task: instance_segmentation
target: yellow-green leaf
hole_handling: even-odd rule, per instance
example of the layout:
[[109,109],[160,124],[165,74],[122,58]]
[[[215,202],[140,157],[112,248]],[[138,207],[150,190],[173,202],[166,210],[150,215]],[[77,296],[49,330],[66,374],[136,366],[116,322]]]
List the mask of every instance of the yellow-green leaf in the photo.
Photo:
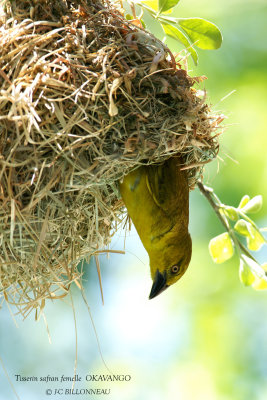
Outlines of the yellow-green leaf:
[[146,0],[141,2],[144,3],[144,4],[149,6],[151,8],[156,11],[158,11],[158,0]]
[[238,213],[234,207],[230,206],[227,206],[223,208],[223,211],[227,217],[234,221],[237,221],[239,217],[238,214]]
[[256,276],[259,278],[266,279],[266,276],[264,268],[259,263],[255,261],[250,257],[246,256],[245,254],[241,254],[241,256],[244,261],[249,267],[254,274]]
[[252,225],[247,221],[243,219],[239,219],[241,220],[238,220],[234,227],[235,230],[241,235],[248,237],[252,235]]
[[177,21],[181,27],[192,41],[195,45],[202,49],[217,49],[221,46],[222,40],[222,35],[218,27],[214,24],[204,19],[200,18],[182,18]]
[[[267,288],[267,278],[260,278],[256,277],[256,278],[252,285],[253,289],[258,290],[266,290]],[[261,266],[262,268],[266,273],[267,269],[267,263],[266,263],[262,265]]]
[[261,278],[256,278],[256,279],[252,285],[253,289],[258,290],[266,290],[267,288],[267,281]]
[[260,249],[265,242],[265,240],[261,233],[252,226],[251,229],[252,230],[251,235],[247,237],[247,246],[249,250],[255,251],[260,250]]
[[159,13],[161,13],[167,11],[177,5],[180,0],[158,0],[158,7]]
[[166,34],[174,39],[178,40],[179,42],[183,44],[190,53],[192,57],[195,64],[196,66],[198,61],[198,56],[196,51],[192,46],[188,39],[183,32],[182,32],[177,28],[170,24],[162,24],[162,27],[164,31]]
[[252,198],[252,199],[248,201],[246,205],[242,207],[242,212],[247,213],[255,213],[259,211],[261,209],[263,201],[261,195],[258,195]]
[[250,198],[248,195],[244,195],[241,200],[238,206],[238,208],[242,209],[240,208],[242,208],[249,202]]
[[[137,4],[141,6],[141,4],[144,5],[144,8],[154,15],[159,13],[158,5],[158,0],[145,0],[147,1],[137,2]],[[163,12],[164,16],[164,17],[169,14],[172,14],[173,9],[171,8],[166,11]],[[174,19],[176,24],[176,20],[178,19]]]
[[232,242],[230,237],[228,233],[226,232],[222,234],[217,236],[210,240],[209,245],[209,252],[215,263],[222,263],[232,257],[234,253],[234,250]]
[[246,286],[251,286],[254,282],[256,278],[255,276],[247,264],[241,259],[240,261],[239,276],[240,279],[242,283]]

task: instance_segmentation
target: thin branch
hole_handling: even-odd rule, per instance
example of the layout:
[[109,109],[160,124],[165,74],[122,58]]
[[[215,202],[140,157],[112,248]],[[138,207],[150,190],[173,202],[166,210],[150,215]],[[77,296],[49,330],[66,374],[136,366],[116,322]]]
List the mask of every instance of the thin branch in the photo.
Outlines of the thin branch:
[[220,206],[214,202],[213,197],[212,195],[213,191],[212,189],[208,187],[203,185],[202,182],[198,181],[197,180],[197,184],[201,192],[206,198],[207,199],[214,210],[217,216],[228,232],[230,228],[228,222],[225,221],[219,210],[220,210]]
[[[223,216],[220,211],[221,207],[221,204],[217,204],[214,200],[214,196],[213,189],[210,188],[204,185],[203,185],[201,181],[197,181],[197,184],[200,191],[206,198],[214,210],[217,216],[227,231],[234,241],[236,245],[238,245],[242,252],[258,264],[258,262],[244,246],[236,236],[233,232],[233,231],[229,224],[227,219],[223,217]],[[219,201],[219,200],[216,195],[216,200]]]

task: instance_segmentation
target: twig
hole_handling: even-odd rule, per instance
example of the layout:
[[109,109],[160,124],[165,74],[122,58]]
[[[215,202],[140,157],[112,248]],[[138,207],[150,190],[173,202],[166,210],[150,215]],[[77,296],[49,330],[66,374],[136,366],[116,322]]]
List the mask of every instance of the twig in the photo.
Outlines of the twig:
[[229,224],[225,220],[221,214],[219,210],[220,210],[220,206],[214,202],[213,198],[211,194],[212,192],[213,194],[213,189],[203,185],[202,182],[198,181],[197,182],[198,187],[201,192],[206,198],[207,199],[214,210],[219,219],[225,228],[229,231]]
[[[229,224],[227,219],[223,217],[220,211],[221,207],[221,204],[219,200],[216,195],[217,204],[214,200],[215,195],[212,189],[204,185],[203,185],[201,181],[197,181],[197,184],[200,191],[206,198],[214,210],[217,216],[233,240],[236,245],[242,250],[242,252],[258,264],[257,260],[256,260],[235,235],[232,229]],[[240,256],[242,259],[242,254]]]

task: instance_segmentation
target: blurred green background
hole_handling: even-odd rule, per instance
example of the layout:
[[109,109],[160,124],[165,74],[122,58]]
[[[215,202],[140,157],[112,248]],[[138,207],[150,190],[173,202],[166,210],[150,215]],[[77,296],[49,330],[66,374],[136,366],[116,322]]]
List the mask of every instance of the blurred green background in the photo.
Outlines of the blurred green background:
[[[257,292],[243,286],[238,279],[238,259],[234,258],[223,265],[214,265],[208,253],[208,241],[224,230],[205,199],[195,190],[191,195],[190,214],[190,229],[193,241],[193,257],[189,270],[179,283],[151,301],[147,299],[151,285],[147,255],[133,229],[127,236],[125,244],[126,255],[100,256],[105,303],[102,307],[94,260],[85,270],[85,292],[93,317],[105,362],[114,374],[131,374],[130,382],[93,383],[84,381],[75,388],[110,388],[110,395],[83,396],[79,394],[79,399],[96,398],[115,400],[267,400],[267,292]],[[226,0],[222,2],[209,0],[181,0],[176,11],[176,17],[202,17],[210,20],[221,28],[224,39],[222,48],[216,51],[199,51],[199,64],[197,68],[189,65],[193,75],[207,75],[204,85],[208,92],[208,101],[227,116],[226,122],[227,128],[221,139],[221,161],[215,161],[206,169],[205,182],[212,186],[222,201],[236,206],[243,194],[264,196],[264,207],[255,220],[261,226],[267,226],[267,132],[267,5],[266,0]],[[0,354],[6,370],[20,398],[26,400],[47,398],[45,389],[58,387],[69,388],[71,384],[17,382],[14,375],[35,376],[72,376],[75,363],[75,325],[70,299],[47,304],[45,313],[51,337],[50,344],[43,318],[35,323],[33,314],[25,321],[15,316],[17,328],[6,305],[0,312]],[[109,374],[101,359],[89,314],[78,289],[72,288],[78,336],[77,347],[77,373],[83,377],[87,374]],[[16,399],[2,367],[0,365],[0,400]],[[111,248],[123,250],[125,232],[120,231],[114,239]],[[155,23],[145,16],[147,24],[158,37],[163,38]],[[255,255],[262,262],[267,260],[266,247]],[[173,51],[180,51],[176,43],[170,39],[167,42]],[[65,399],[73,396],[50,396]],[[234,90],[232,95],[221,100]]]

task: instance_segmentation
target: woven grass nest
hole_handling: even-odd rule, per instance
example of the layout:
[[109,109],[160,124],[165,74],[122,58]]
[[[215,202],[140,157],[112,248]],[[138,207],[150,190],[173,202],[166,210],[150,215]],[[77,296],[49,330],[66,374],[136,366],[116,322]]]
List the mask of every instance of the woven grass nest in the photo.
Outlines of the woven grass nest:
[[122,218],[122,206],[117,183],[127,172],[143,163],[161,162],[174,154],[182,154],[191,190],[200,176],[204,164],[216,157],[218,150],[218,125],[223,118],[211,111],[205,100],[193,86],[199,80],[189,76],[166,46],[149,33],[125,20],[120,10],[113,5],[100,0],[2,0],[0,11],[0,239],[0,297],[17,306],[24,317],[33,309],[43,306],[46,298],[60,298],[67,293],[71,282],[80,282],[79,262],[105,249]]

